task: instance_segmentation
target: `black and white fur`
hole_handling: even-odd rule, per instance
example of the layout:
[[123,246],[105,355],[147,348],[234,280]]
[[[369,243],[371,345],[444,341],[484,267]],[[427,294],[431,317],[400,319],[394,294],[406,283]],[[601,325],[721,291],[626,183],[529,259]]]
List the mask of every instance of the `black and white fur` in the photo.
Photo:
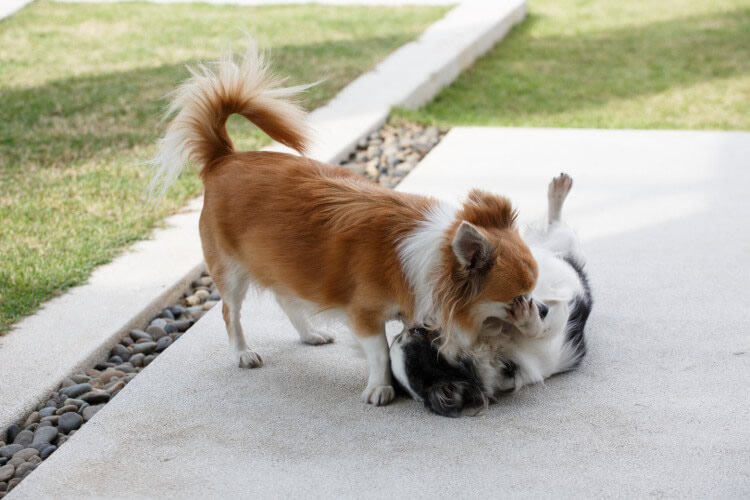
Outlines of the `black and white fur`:
[[548,216],[546,221],[529,228],[524,237],[539,265],[539,276],[537,284],[531,295],[518,297],[500,317],[489,318],[484,324],[478,341],[472,346],[442,345],[440,332],[422,328],[407,328],[395,338],[390,348],[392,372],[402,389],[440,415],[458,417],[463,408],[485,406],[501,392],[520,389],[524,385],[537,383],[555,374],[572,370],[579,365],[586,352],[584,329],[593,304],[588,278],[584,271],[585,260],[575,233],[561,222],[562,205],[572,186],[572,179],[565,173],[551,180],[548,191]]

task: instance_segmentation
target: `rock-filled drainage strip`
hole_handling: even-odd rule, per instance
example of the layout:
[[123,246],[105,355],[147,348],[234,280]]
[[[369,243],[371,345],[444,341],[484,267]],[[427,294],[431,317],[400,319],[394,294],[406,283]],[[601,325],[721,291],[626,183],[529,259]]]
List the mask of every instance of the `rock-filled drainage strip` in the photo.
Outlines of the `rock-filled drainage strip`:
[[[23,425],[12,424],[0,436],[0,500],[15,487],[84,425],[159,355],[175,342],[201,317],[221,299],[209,274],[204,273],[191,286],[178,303],[166,308],[143,329],[132,330],[111,351],[107,360],[98,363],[89,369],[77,372],[66,378],[54,393],[23,421]],[[406,122],[388,123],[359,142],[356,148],[341,165],[352,172],[366,177],[386,187],[395,187],[443,137],[447,131]]]

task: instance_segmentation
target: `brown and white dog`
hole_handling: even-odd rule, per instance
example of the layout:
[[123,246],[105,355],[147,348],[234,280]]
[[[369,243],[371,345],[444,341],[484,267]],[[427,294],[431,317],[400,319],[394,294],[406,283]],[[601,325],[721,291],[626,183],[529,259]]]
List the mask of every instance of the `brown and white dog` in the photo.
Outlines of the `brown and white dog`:
[[[333,341],[332,334],[314,328],[309,315],[323,313],[344,319],[359,340],[368,361],[369,379],[361,398],[368,403],[381,406],[394,399],[385,322],[399,317],[409,324],[432,324],[454,333],[452,340],[471,344],[484,320],[534,288],[537,277],[537,263],[515,228],[516,215],[508,199],[475,189],[461,207],[452,207],[426,197],[392,191],[339,168],[304,157],[309,141],[304,112],[287,99],[306,87],[282,88],[251,41],[247,52],[238,64],[229,54],[212,68],[201,66],[176,92],[168,112],[174,114],[153,161],[156,169],[151,192],[163,192],[190,159],[199,167],[206,193],[199,225],[205,260],[223,299],[223,314],[235,363],[244,369],[262,366],[262,357],[248,347],[240,322],[241,304],[250,284],[272,292],[305,343],[322,344]],[[236,113],[246,117],[275,140],[299,152],[302,157],[285,153],[236,151],[225,127],[227,117]]]

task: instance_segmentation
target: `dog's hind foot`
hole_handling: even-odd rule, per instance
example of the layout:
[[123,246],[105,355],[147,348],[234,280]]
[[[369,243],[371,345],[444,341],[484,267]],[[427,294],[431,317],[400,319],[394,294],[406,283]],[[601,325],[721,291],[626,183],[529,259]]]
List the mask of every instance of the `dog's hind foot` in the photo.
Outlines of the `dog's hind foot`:
[[573,180],[568,174],[562,173],[558,176],[553,178],[548,187],[548,220],[550,224],[556,222],[560,222],[563,204],[573,185]]
[[260,355],[253,351],[249,349],[246,349],[235,352],[233,355],[236,364],[241,368],[257,368],[263,366],[263,361]]
[[331,333],[325,331],[319,330],[308,330],[299,333],[301,340],[305,343],[311,345],[322,345],[331,343],[335,341],[335,336]]

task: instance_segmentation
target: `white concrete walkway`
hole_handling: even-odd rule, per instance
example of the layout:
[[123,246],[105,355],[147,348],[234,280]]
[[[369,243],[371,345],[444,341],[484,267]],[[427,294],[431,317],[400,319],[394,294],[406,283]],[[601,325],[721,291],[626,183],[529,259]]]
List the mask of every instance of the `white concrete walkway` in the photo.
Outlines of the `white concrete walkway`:
[[33,0],[0,0],[0,20],[18,11],[31,2]]
[[343,497],[372,498],[498,498],[686,497],[747,498],[750,493],[750,393],[750,335],[747,325],[750,234],[746,229],[750,214],[750,133],[473,129],[454,129],[400,187],[454,199],[472,185],[507,194],[520,202],[525,218],[543,208],[547,179],[564,169],[576,180],[567,216],[583,233],[597,303],[588,327],[590,351],[581,369],[511,395],[492,407],[486,417],[451,420],[431,415],[417,403],[403,398],[386,408],[363,407],[358,396],[365,383],[365,361],[353,355],[346,341],[318,348],[300,344],[287,320],[269,299],[248,298],[242,321],[268,364],[260,370],[243,371],[232,366],[218,307],[213,310],[127,387],[89,423],[7,497],[11,500],[54,497],[267,498]]

